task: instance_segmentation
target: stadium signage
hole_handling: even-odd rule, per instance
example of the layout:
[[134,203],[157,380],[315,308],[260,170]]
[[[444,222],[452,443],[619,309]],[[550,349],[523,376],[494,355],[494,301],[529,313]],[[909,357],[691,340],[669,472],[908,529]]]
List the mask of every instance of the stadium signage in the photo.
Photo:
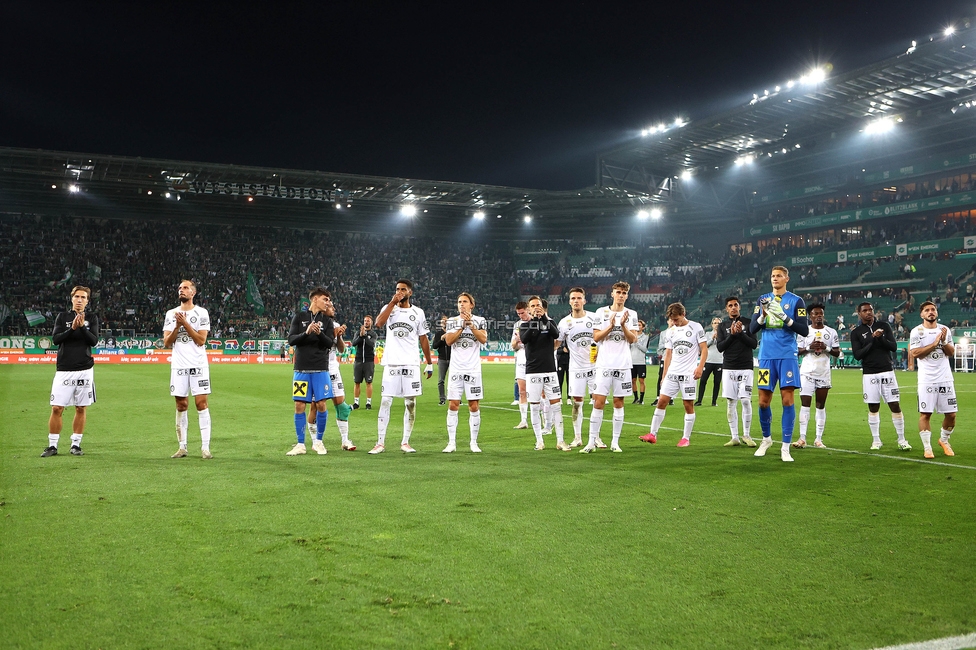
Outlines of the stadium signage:
[[789,258],[790,265],[794,266],[841,263],[850,261],[912,255],[923,253],[966,250],[976,248],[976,236],[969,236],[945,239],[890,245],[864,249],[795,256]]
[[866,174],[863,178],[864,182],[870,184],[893,180],[897,180],[972,164],[976,159],[976,152],[949,158],[934,160],[927,162],[908,165],[895,170],[888,170]]
[[309,187],[233,182],[201,181],[190,181],[183,179],[173,179],[171,183],[171,189],[176,192],[193,194],[226,195],[257,197],[265,197],[328,202],[335,202],[337,193],[336,189],[328,189],[320,187]]
[[887,205],[842,212],[804,219],[750,227],[743,230],[745,237],[751,237],[797,230],[808,230],[813,228],[840,225],[860,221],[877,219],[932,210],[953,208],[976,203],[976,192],[963,192],[955,194],[939,196]]

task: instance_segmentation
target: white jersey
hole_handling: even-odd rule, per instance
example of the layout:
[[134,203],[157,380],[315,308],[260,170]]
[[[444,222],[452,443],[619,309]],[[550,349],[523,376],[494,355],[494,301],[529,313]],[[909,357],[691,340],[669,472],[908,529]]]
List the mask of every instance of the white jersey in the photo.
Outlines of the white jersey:
[[597,368],[621,369],[633,367],[630,345],[625,336],[620,323],[624,310],[629,313],[627,324],[628,328],[635,333],[639,331],[638,316],[634,310],[626,308],[620,312],[612,311],[611,307],[607,306],[598,309],[594,314],[596,319],[595,329],[604,330],[613,321],[613,327],[607,336],[598,344],[600,347],[596,363]]
[[[452,375],[457,372],[462,373],[467,373],[479,371],[481,367],[481,354],[482,344],[475,337],[469,328],[465,327],[461,316],[456,316],[447,320],[445,333],[458,331],[462,332],[451,346],[450,365],[450,371]],[[472,314],[471,320],[476,330],[487,330],[486,318]]]
[[802,375],[807,375],[818,378],[830,377],[830,358],[829,351],[839,346],[839,337],[837,331],[831,327],[825,326],[820,330],[810,326],[808,336],[797,336],[797,347],[809,350],[811,345],[817,341],[823,342],[827,350],[820,353],[809,352],[803,356],[800,371]]
[[[525,349],[523,344],[516,352],[516,365],[524,368],[527,362]],[[518,333],[518,327],[524,321],[518,320],[515,323],[515,327],[512,338],[512,347],[514,348]]]
[[[918,372],[918,385],[946,384],[954,382],[948,359],[942,349],[936,347],[928,356],[917,358],[915,361]],[[941,337],[943,326],[938,326],[934,328],[926,328],[921,324],[911,331],[910,335],[909,350],[925,347],[932,344]]]
[[681,376],[686,375],[693,375],[699,363],[700,353],[700,344],[705,342],[705,334],[701,324],[690,320],[686,325],[674,326],[670,329],[665,345],[667,349],[672,349],[671,363],[668,367],[668,374]]
[[[195,345],[184,327],[180,326],[173,344],[172,366],[176,368],[198,368],[209,365],[204,345]],[[210,331],[210,320],[208,310],[196,305],[194,308],[185,312],[188,321],[191,327],[198,331]],[[177,329],[176,314],[181,308],[175,308],[168,311],[165,316],[163,329],[164,333],[173,331]]]
[[565,343],[570,353],[570,363],[569,367],[570,371],[589,369],[595,366],[590,360],[590,350],[593,340],[593,333],[596,316],[593,312],[585,312],[581,318],[575,318],[570,314],[563,318],[559,323],[558,327],[560,335],[558,340]]
[[386,339],[382,361],[384,366],[403,365],[420,365],[418,350],[419,336],[429,335],[429,327],[423,310],[415,305],[405,309],[396,304],[391,312],[386,323]]

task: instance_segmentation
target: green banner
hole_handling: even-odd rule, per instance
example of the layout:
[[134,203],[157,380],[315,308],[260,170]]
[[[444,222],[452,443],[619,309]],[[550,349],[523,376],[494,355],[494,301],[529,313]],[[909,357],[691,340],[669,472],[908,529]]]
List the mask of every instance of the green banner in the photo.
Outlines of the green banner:
[[810,187],[797,188],[781,192],[777,192],[752,199],[751,203],[754,205],[771,204],[812,196],[820,195],[834,191],[835,188],[824,184],[809,186]]
[[791,256],[786,263],[790,266],[796,266],[829,264],[868,259],[877,259],[937,252],[966,250],[976,248],[976,236],[967,236],[938,240],[934,240],[861,249],[804,255]]
[[946,251],[951,251],[976,247],[976,237],[968,236],[970,237],[960,237],[941,240],[936,240],[904,244],[899,244],[895,246],[897,256],[903,256]]
[[808,230],[888,217],[922,212],[930,210],[953,208],[976,204],[976,192],[969,191],[960,193],[860,209],[807,218],[799,220],[768,224],[746,228],[743,232],[746,237],[753,237],[771,234],[779,234],[802,230]]
[[262,299],[255,279],[252,273],[249,272],[247,278],[246,301],[254,310],[256,314],[261,315],[265,314],[265,306]]
[[969,165],[976,163],[976,152],[952,157],[913,164],[896,169],[870,173],[864,176],[864,183],[874,183],[908,178],[921,175]]

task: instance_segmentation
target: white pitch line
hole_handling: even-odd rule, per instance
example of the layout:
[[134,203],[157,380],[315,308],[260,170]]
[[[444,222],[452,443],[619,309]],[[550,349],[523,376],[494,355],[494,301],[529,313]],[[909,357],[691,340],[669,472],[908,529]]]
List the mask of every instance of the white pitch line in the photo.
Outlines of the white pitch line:
[[888,646],[874,650],[960,650],[972,648],[976,648],[976,633],[964,635],[898,645]]
[[[972,470],[976,470],[976,466],[972,466],[926,459],[921,459],[900,455],[892,455],[830,447],[825,447],[824,450],[855,455],[860,455],[875,458],[883,458],[916,463]],[[730,433],[722,433],[694,430],[693,434],[715,436],[724,438],[730,437]],[[482,402],[483,408],[488,408],[516,412],[519,410],[510,406],[492,406]],[[623,421],[627,425],[647,427],[649,423],[642,423]],[[661,429],[673,431],[683,431],[681,428],[662,426]],[[571,419],[570,415],[563,414],[563,419]],[[782,441],[774,439],[776,443]]]

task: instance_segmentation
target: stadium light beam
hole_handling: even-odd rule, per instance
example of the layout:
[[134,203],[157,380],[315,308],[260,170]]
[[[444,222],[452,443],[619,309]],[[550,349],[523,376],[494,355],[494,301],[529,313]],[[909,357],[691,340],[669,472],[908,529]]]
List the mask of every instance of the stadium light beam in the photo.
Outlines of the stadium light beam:
[[639,220],[646,220],[650,215],[648,211],[644,210],[640,210],[637,212],[637,216]]
[[474,219],[479,221],[484,219],[486,214],[482,211],[478,211],[473,214]]
[[653,208],[650,212],[650,214],[651,218],[656,219],[654,220],[659,219],[662,217],[663,213],[661,209],[659,208]]
[[402,216],[407,217],[414,217],[417,213],[417,208],[412,205],[403,205],[400,211]]
[[945,36],[952,36],[955,32],[955,27],[952,25],[950,25],[945,28],[944,33]]
[[874,135],[888,133],[893,129],[895,124],[893,120],[889,118],[883,118],[874,121],[866,125],[862,132],[868,135]]
[[680,176],[682,181],[686,182],[691,180],[693,176],[691,170],[687,170],[687,169],[682,172]]

